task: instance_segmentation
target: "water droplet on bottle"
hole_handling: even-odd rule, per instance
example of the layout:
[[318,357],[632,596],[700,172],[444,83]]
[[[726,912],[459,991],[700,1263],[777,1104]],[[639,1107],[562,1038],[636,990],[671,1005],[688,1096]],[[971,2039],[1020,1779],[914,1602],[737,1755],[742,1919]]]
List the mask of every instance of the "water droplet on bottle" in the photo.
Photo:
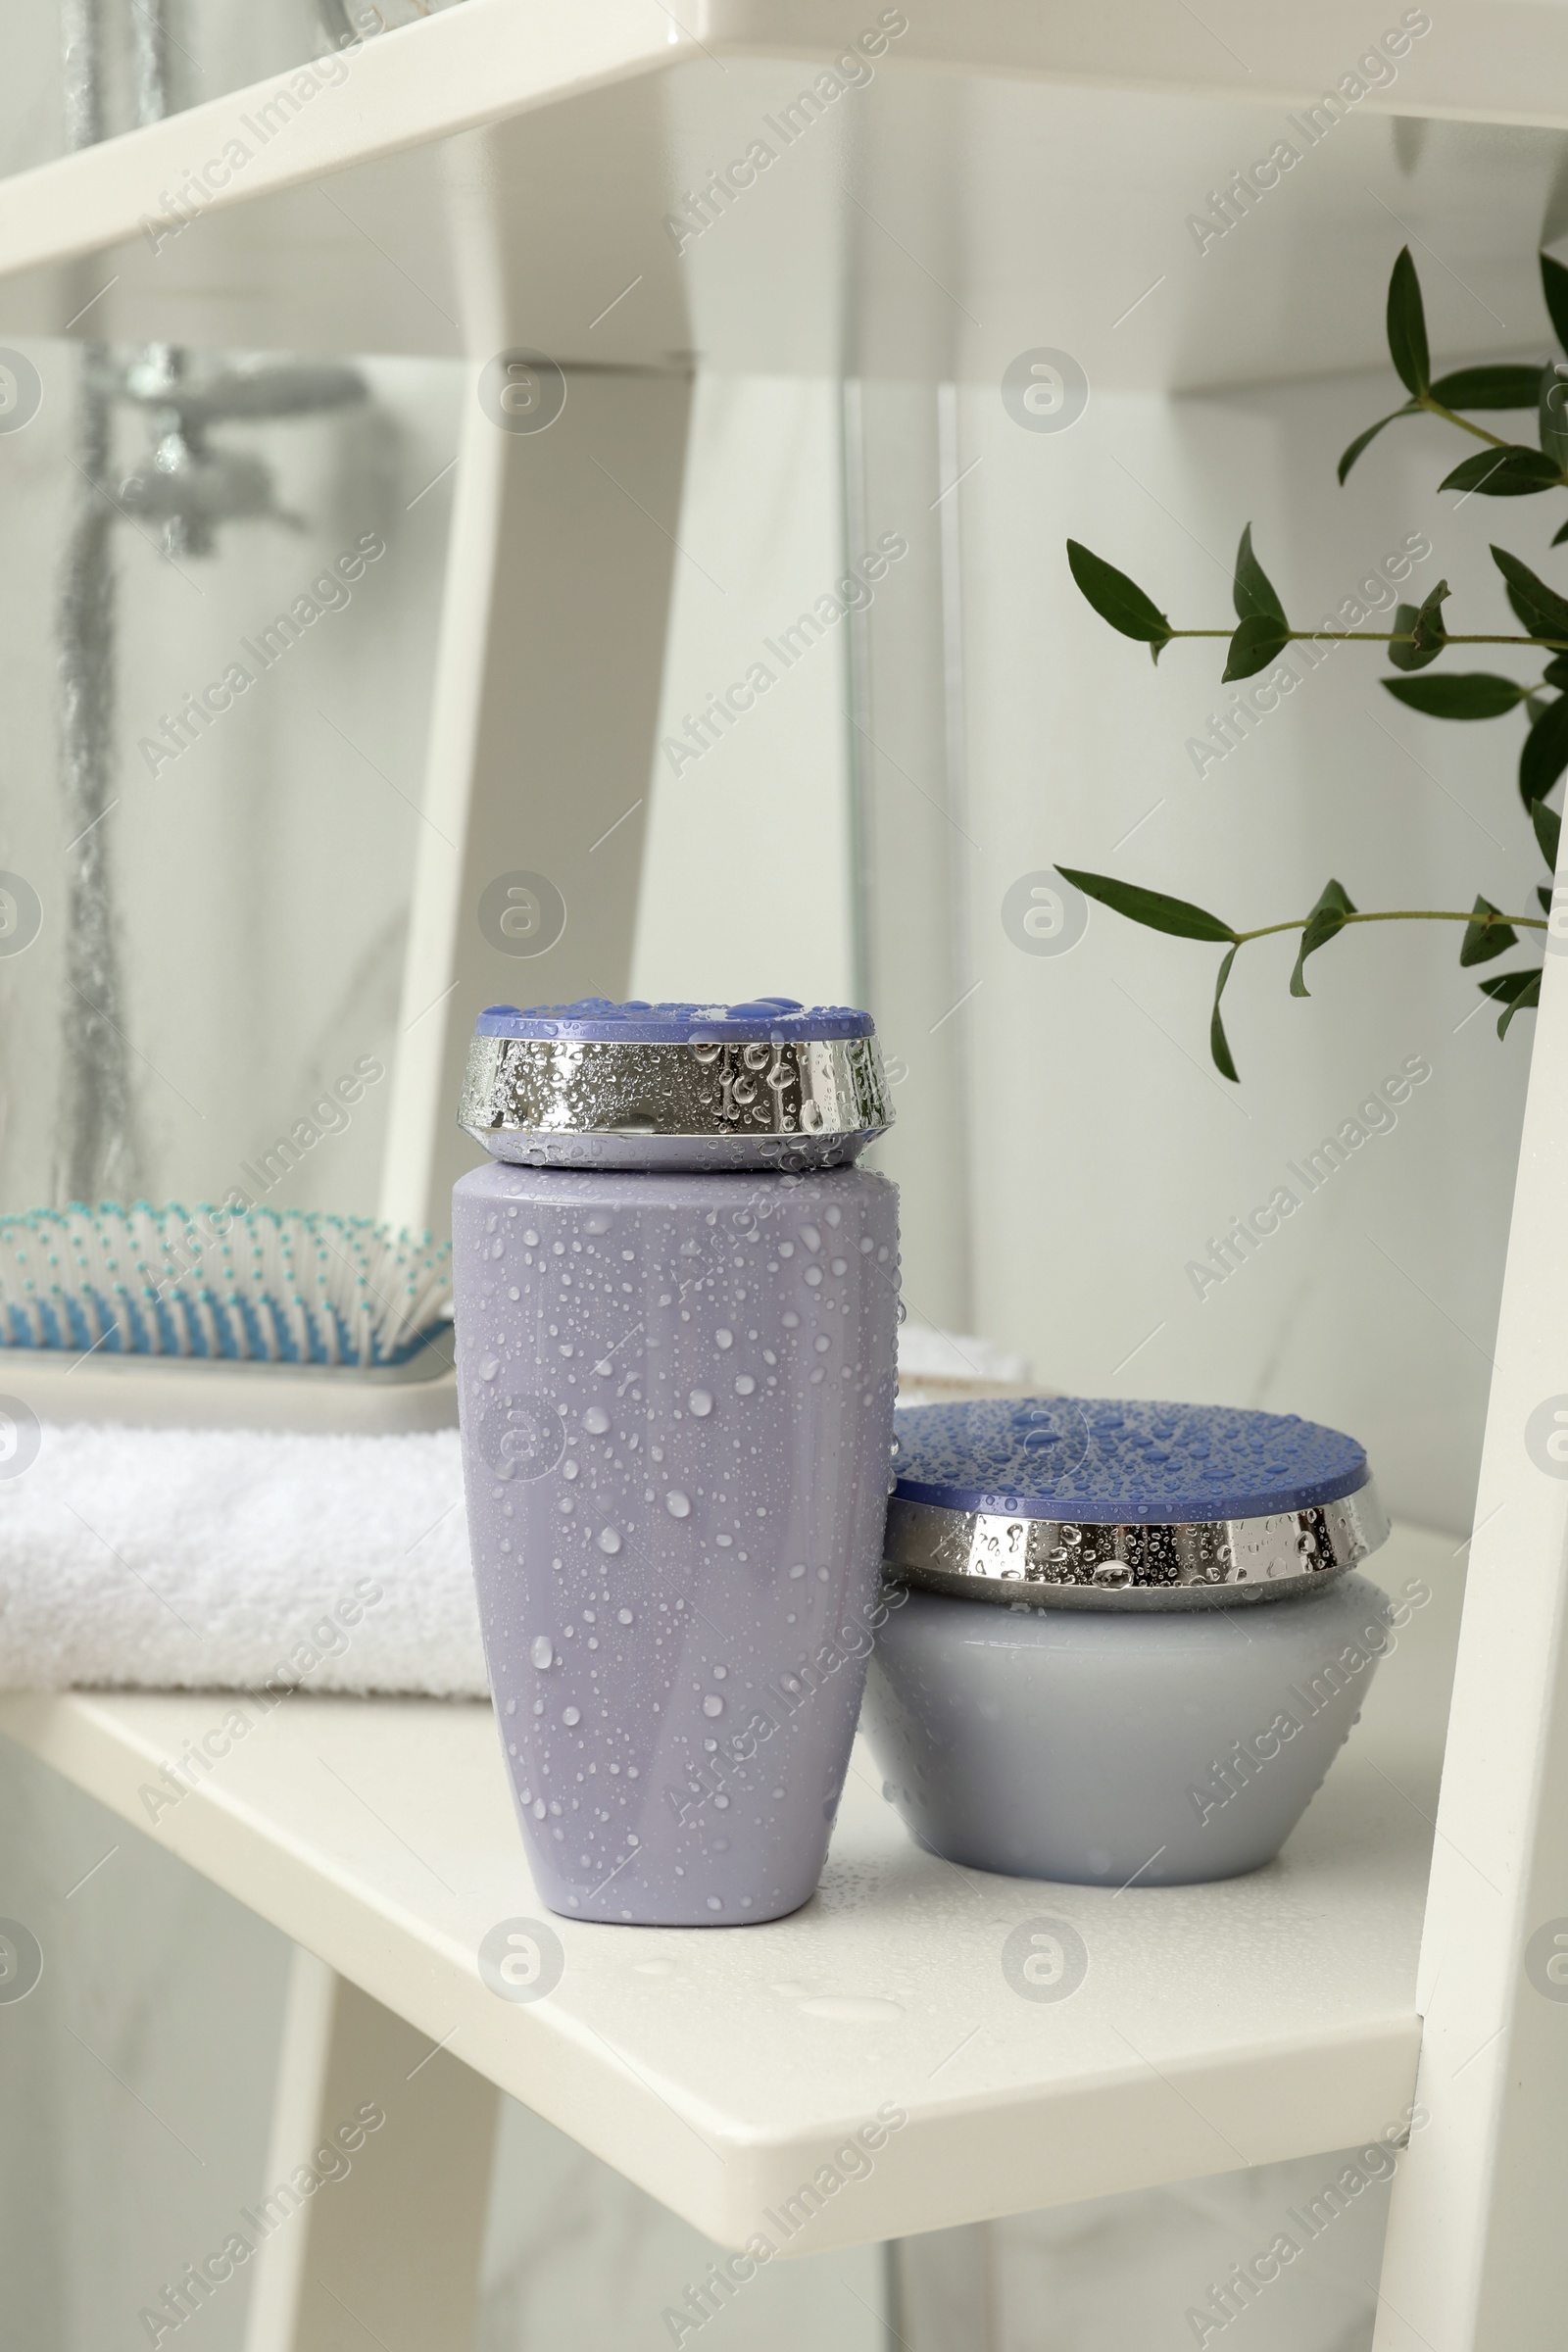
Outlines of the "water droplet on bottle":
[[633,1622],[633,1612],[627,1608],[621,1608],[617,1613],[617,1621],[624,1626],[630,1626]]
[[529,1228],[524,1231],[523,1238],[526,1247],[533,1249],[538,1248],[540,1241],[540,1237],[536,1230]]
[[610,1429],[610,1417],[603,1407],[595,1405],[588,1408],[582,1416],[583,1426],[591,1435],[604,1435]]
[[742,1396],[749,1396],[754,1393],[757,1384],[754,1377],[748,1374],[744,1374],[737,1377],[735,1384],[736,1392]]
[[707,1909],[716,1912],[723,1908],[721,1899],[716,1896],[711,1895],[707,1898]]
[[688,1496],[679,1490],[672,1490],[666,1493],[664,1499],[666,1509],[670,1516],[676,1519],[685,1519],[690,1515],[691,1505]]
[[815,1251],[821,1247],[820,1234],[814,1225],[804,1225],[800,1230],[802,1238],[810,1250]]
[[539,1636],[534,1639],[530,1652],[532,1662],[537,1670],[546,1671],[553,1665],[554,1657],[553,1644],[549,1637]]
[[591,1235],[601,1235],[609,1231],[611,1222],[609,1216],[602,1213],[597,1213],[588,1217],[584,1223],[584,1231]]
[[703,1699],[703,1711],[706,1717],[716,1718],[724,1712],[724,1700],[716,1693],[709,1693]]
[[689,1411],[696,1417],[704,1418],[711,1413],[713,1400],[710,1393],[702,1389],[696,1389],[691,1392],[688,1400]]
[[729,1348],[733,1344],[733,1333],[726,1328],[720,1328],[714,1334],[715,1344],[721,1350]]
[[492,1357],[486,1357],[478,1367],[480,1376],[483,1380],[490,1381],[495,1379],[499,1370],[499,1359]]
[[806,1268],[805,1279],[808,1286],[815,1287],[820,1285],[823,1280],[822,1270],[814,1264]]
[[621,1537],[613,1527],[605,1527],[600,1532],[598,1538],[599,1548],[608,1555],[617,1554],[621,1547]]
[[575,1727],[581,1720],[580,1710],[574,1706],[567,1706],[563,1713],[563,1722],[569,1728]]

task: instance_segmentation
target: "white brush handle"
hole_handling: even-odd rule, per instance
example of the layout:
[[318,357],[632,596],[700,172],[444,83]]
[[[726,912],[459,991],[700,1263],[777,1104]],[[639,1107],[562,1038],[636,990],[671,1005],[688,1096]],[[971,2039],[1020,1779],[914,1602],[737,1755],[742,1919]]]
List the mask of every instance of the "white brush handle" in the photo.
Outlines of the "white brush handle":
[[11,1397],[18,1398],[44,1424],[110,1423],[153,1428],[238,1429],[351,1434],[397,1434],[456,1427],[458,1418],[456,1374],[450,1369],[426,1376],[177,1358],[76,1357],[42,1350],[0,1348],[0,1410]]

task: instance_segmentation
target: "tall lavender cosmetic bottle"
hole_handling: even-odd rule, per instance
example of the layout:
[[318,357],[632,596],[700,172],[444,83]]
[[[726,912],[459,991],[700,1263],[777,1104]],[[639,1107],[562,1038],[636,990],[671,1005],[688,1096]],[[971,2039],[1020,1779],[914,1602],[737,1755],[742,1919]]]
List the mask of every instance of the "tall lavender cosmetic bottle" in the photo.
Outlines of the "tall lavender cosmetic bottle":
[[482,1013],[471,1049],[460,1122],[493,1156],[454,1188],[454,1261],[458,1368],[468,1526],[490,1679],[515,1802],[540,1896],[559,1913],[612,1922],[710,1927],[760,1923],[796,1910],[815,1889],[842,1788],[875,1624],[893,1432],[898,1285],[897,1189],[852,1163],[893,1117],[872,1024],[862,1012],[769,999],[734,1005],[579,1004]]

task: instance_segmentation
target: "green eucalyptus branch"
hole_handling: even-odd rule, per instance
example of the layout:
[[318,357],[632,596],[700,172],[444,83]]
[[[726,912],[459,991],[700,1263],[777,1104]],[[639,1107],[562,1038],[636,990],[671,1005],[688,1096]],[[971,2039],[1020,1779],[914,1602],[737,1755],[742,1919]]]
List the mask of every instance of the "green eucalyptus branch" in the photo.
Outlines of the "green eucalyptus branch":
[[[1234,628],[1177,627],[1135,581],[1074,539],[1065,548],[1075,583],[1096,612],[1121,634],[1149,646],[1152,661],[1176,638],[1226,639],[1225,682],[1242,680],[1270,666],[1293,641],[1383,644],[1398,675],[1380,680],[1393,697],[1427,716],[1476,721],[1523,709],[1529,725],[1517,767],[1519,794],[1549,874],[1555,875],[1561,821],[1546,800],[1568,768],[1568,601],[1510,552],[1494,544],[1491,551],[1520,632],[1450,632],[1443,616],[1450,586],[1442,579],[1419,606],[1396,604],[1391,630],[1295,628],[1252,549],[1250,524],[1242,531],[1233,576]],[[1357,436],[1339,461],[1341,484],[1370,442],[1398,417],[1426,413],[1484,444],[1444,478],[1439,489],[1490,496],[1527,496],[1568,485],[1568,364],[1475,366],[1433,379],[1420,285],[1407,248],[1395,261],[1387,303],[1389,352],[1409,399]],[[1464,968],[1488,961],[1520,944],[1521,932],[1546,931],[1551,888],[1537,887],[1543,915],[1506,915],[1479,894],[1471,909],[1356,909],[1338,881],[1330,881],[1306,916],[1243,931],[1186,901],[1102,876],[1058,866],[1066,881],[1129,918],[1156,930],[1223,945],[1209,1038],[1215,1064],[1228,1079],[1237,1078],[1219,1004],[1240,949],[1255,940],[1295,931],[1301,935],[1290,991],[1305,997],[1305,960],[1343,931],[1362,922],[1441,921],[1465,925],[1458,960]],[[1528,685],[1485,671],[1414,677],[1457,645],[1535,646],[1552,655],[1541,679]],[[1503,1007],[1496,1029],[1504,1037],[1515,1013],[1540,1003],[1541,968],[1529,966],[1479,980],[1482,991]],[[1539,416],[1539,447],[1510,442],[1460,413],[1534,408]],[[1540,256],[1544,303],[1561,345],[1568,351],[1568,268]],[[1553,547],[1568,539],[1567,522],[1553,536]],[[1363,620],[1369,616],[1358,600],[1347,600]]]
[[[1239,950],[1254,941],[1296,932],[1302,936],[1289,987],[1293,996],[1309,997],[1303,971],[1307,958],[1343,931],[1356,924],[1391,922],[1459,922],[1466,926],[1459,956],[1461,967],[1487,962],[1519,944],[1520,930],[1546,931],[1547,917],[1507,914],[1479,895],[1470,910],[1422,908],[1358,910],[1337,879],[1331,879],[1305,916],[1240,930],[1196,904],[1110,877],[1060,865],[1055,870],[1075,889],[1143,926],[1174,935],[1227,946],[1217,978],[1210,1028],[1210,1048],[1216,1067],[1234,1082],[1239,1076],[1222,1022],[1220,1004]],[[1480,981],[1481,988],[1505,1005],[1497,1026],[1501,1038],[1517,1011],[1538,1003],[1541,973],[1537,966]]]

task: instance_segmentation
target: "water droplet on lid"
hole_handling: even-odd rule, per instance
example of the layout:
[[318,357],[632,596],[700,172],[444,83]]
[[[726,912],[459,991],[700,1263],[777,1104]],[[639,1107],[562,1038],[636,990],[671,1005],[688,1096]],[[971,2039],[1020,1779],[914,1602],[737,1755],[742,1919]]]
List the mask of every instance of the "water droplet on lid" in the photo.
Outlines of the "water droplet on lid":
[[711,1895],[707,1898],[707,1909],[716,1912],[723,1908],[721,1899],[716,1896]]
[[803,1579],[807,1572],[805,1563],[790,1566],[789,1575],[791,1579]]
[[691,1506],[688,1496],[680,1490],[670,1490],[664,1496],[665,1507],[670,1516],[678,1520],[687,1518],[690,1514]]
[[607,1432],[611,1426],[609,1415],[603,1407],[595,1405],[588,1408],[582,1416],[583,1426],[590,1434],[601,1435]]
[[529,1228],[524,1231],[522,1238],[526,1246],[531,1249],[539,1247],[540,1237],[537,1231]]
[[748,1374],[744,1374],[737,1377],[735,1384],[736,1392],[742,1396],[749,1396],[753,1394],[757,1385],[754,1377]]
[[822,1246],[819,1230],[814,1225],[805,1225],[799,1229],[803,1240],[810,1250],[815,1251]]
[[721,1349],[727,1350],[733,1344],[733,1333],[725,1328],[719,1328],[714,1335],[715,1345]]
[[554,1653],[553,1644],[549,1637],[541,1635],[535,1638],[531,1645],[530,1655],[533,1665],[541,1671],[549,1670],[554,1661]]
[[630,1609],[622,1608],[617,1613],[617,1621],[622,1625],[629,1625],[633,1623],[633,1613]]
[[608,1555],[617,1554],[621,1547],[621,1537],[613,1527],[604,1527],[597,1538],[599,1548]]
[[563,1712],[563,1722],[568,1727],[575,1727],[581,1720],[580,1710],[574,1706],[568,1706]]
[[584,1231],[591,1235],[602,1235],[610,1230],[611,1220],[608,1215],[597,1213],[588,1217],[584,1223]]
[[716,1718],[724,1712],[724,1700],[716,1693],[709,1693],[703,1699],[703,1711],[706,1717]]
[[688,1408],[695,1417],[704,1418],[711,1413],[713,1400],[710,1393],[702,1389],[694,1389],[688,1397]]
[[499,1359],[492,1357],[486,1357],[478,1367],[480,1376],[483,1380],[490,1381],[495,1379],[499,1370]]

